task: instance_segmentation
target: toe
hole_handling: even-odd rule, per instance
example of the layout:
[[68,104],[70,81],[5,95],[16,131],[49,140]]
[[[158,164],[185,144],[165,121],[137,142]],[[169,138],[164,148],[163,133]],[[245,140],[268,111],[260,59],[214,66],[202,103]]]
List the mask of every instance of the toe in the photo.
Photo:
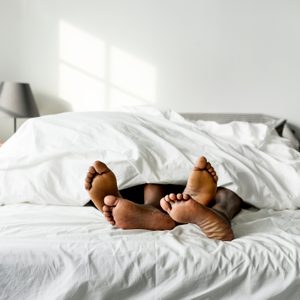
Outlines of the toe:
[[103,213],[103,214],[105,218],[108,222],[112,222],[113,221],[114,223],[114,219],[111,213],[107,212]]
[[187,200],[191,198],[190,197],[188,194],[183,194],[183,200]]
[[91,183],[92,182],[92,178],[86,177],[85,182]]
[[90,166],[88,170],[89,173],[94,174],[96,173],[96,171],[94,167],[92,166]]
[[91,188],[91,184],[89,182],[85,182],[85,188],[86,190],[90,190]]
[[101,174],[110,170],[108,168],[107,165],[100,161],[95,161],[93,165],[94,168],[97,173]]
[[209,171],[211,168],[212,170],[212,167],[210,163],[211,162],[207,162],[205,169]]
[[169,197],[171,201],[176,201],[177,199],[176,200],[176,195],[174,193],[170,193],[172,194],[169,194]]
[[168,202],[172,201],[171,200],[169,197],[169,195],[167,195],[163,198],[161,198]]
[[104,203],[108,206],[113,206],[113,207],[117,205],[121,198],[116,197],[112,195],[109,195],[104,198]]
[[86,176],[86,178],[93,178],[95,175],[95,173],[88,172]]
[[160,205],[163,210],[167,212],[170,212],[172,207],[171,208],[171,204],[167,201],[166,202],[165,197],[160,200]]
[[212,168],[212,166],[210,162],[207,162],[205,169],[207,170],[211,168]]
[[111,214],[112,210],[112,207],[107,205],[104,205],[102,209],[104,213],[105,212],[110,212]]
[[176,196],[177,200],[182,200],[183,198],[183,194],[182,193],[178,193]]
[[[103,214],[105,218],[111,225],[115,225],[115,221],[113,217],[112,212],[113,207],[112,206],[104,205],[102,211],[103,209]],[[113,196],[107,196],[110,197],[115,197]]]
[[198,159],[196,163],[196,167],[201,168],[199,169],[203,169],[205,168],[207,163],[207,159],[203,156],[202,156],[199,158]]
[[218,176],[216,175],[214,176],[213,177],[215,182],[219,181],[218,180]]
[[111,212],[103,212],[104,216],[107,218],[112,218],[112,216]]

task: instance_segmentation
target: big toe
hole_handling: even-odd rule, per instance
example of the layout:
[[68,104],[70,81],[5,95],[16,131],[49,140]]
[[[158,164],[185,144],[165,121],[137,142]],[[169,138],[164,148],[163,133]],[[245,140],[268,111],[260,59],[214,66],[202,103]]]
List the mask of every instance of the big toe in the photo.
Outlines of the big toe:
[[93,165],[93,166],[98,174],[101,174],[106,172],[110,170],[109,169],[106,164],[100,161],[95,161]]
[[117,205],[121,198],[115,197],[117,196],[109,195],[105,197],[104,200],[105,205],[113,207]]
[[196,167],[201,169],[205,169],[207,164],[207,160],[206,157],[202,156],[196,161],[196,165],[195,165]]
[[160,205],[163,210],[167,212],[170,212],[172,208],[170,203],[167,201],[166,201],[165,197],[160,200]]

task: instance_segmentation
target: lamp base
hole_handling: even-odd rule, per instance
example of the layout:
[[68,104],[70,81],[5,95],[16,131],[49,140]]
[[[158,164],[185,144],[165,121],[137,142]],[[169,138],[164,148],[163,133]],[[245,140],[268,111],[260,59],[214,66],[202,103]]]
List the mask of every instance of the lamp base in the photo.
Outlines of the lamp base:
[[14,133],[16,133],[17,127],[17,120],[15,116],[14,118]]

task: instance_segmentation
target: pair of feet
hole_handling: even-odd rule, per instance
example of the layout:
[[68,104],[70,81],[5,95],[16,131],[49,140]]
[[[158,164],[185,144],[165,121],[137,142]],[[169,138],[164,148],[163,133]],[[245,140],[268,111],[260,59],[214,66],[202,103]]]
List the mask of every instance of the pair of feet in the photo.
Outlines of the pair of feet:
[[126,199],[122,198],[117,186],[117,181],[114,173],[103,163],[97,160],[89,169],[85,181],[85,187],[88,192],[91,199],[97,208],[102,211],[107,221],[119,228],[128,229],[169,230],[180,224],[192,223],[198,225],[209,238],[224,240],[229,240],[233,239],[233,235],[229,221],[216,211],[207,207],[216,194],[218,178],[214,169],[205,157],[200,157],[197,161],[188,179],[188,181],[183,193],[175,194],[172,193],[165,196],[160,199],[160,209],[152,205],[140,205]]

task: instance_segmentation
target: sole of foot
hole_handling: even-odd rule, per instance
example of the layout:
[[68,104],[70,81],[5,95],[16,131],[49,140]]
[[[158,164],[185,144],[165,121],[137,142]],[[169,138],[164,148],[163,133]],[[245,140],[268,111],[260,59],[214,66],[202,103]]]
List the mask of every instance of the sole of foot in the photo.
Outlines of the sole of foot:
[[166,211],[175,222],[183,224],[191,223],[199,226],[208,238],[226,241],[231,241],[234,237],[229,220],[228,220],[223,216],[216,211],[205,206],[199,203],[192,199],[189,195],[185,194],[170,194],[162,198],[160,202],[162,209]]
[[171,219],[169,215],[164,213],[158,209],[154,207],[146,205],[141,205],[120,197],[109,195],[104,198],[104,202],[103,211],[105,217],[110,224],[122,229],[136,229],[159,230],[168,230],[172,229],[176,226],[175,222]]
[[113,172],[107,167],[107,165],[100,161],[96,161],[93,165],[89,167],[85,180],[85,188],[88,192],[90,198],[96,207],[101,211],[103,211],[104,201],[105,196],[110,195],[120,196],[117,185],[117,181],[115,176]]
[[194,200],[203,205],[207,206],[213,199],[216,193],[217,189],[217,185],[218,177],[214,169],[204,156],[201,156],[197,161],[188,179],[187,184],[185,188],[183,193],[191,196]]

